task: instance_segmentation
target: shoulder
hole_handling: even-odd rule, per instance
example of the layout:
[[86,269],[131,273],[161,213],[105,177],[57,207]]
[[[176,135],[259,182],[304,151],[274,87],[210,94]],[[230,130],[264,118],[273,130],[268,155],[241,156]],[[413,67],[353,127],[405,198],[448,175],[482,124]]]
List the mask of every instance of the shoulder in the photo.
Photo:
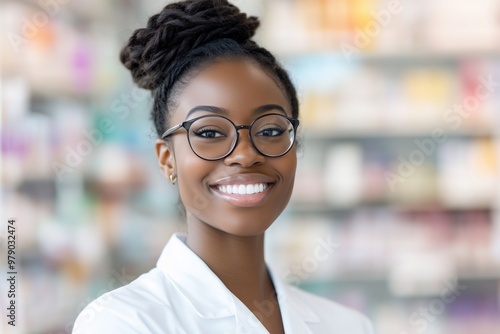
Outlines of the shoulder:
[[104,294],[85,307],[76,319],[73,329],[73,334],[102,333],[160,333],[160,328],[165,325],[162,322],[166,321],[165,315],[172,306],[168,298],[169,286],[168,282],[160,271],[154,269],[149,272],[141,276],[129,284]]
[[371,321],[363,314],[353,309],[340,304],[328,299],[303,290],[293,286],[287,286],[287,287],[291,295],[306,305],[318,318],[318,327],[320,323],[321,326],[333,331],[333,332],[357,334],[373,334],[373,329]]

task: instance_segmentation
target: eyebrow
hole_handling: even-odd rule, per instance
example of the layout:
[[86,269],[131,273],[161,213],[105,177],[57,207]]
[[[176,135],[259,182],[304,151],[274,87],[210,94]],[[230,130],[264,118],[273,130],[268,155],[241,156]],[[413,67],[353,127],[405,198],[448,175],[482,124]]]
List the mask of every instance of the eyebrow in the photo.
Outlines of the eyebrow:
[[[191,115],[196,112],[204,111],[213,113],[221,115],[227,116],[229,113],[227,109],[214,106],[202,105],[193,108],[187,113],[186,120]],[[282,106],[275,104],[266,104],[268,105],[263,105],[256,108],[251,111],[253,115],[258,115],[264,113],[268,111],[275,110],[279,111],[285,115],[287,115],[286,111]]]

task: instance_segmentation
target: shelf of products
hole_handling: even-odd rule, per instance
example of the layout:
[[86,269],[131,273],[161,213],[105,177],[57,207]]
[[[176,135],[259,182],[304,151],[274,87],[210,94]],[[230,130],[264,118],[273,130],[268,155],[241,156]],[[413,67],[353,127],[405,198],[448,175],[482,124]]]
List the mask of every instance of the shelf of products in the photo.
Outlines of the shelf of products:
[[475,52],[487,53],[499,50],[498,42],[500,35],[497,17],[499,10],[499,3],[493,0],[481,0],[477,2],[464,2],[457,4],[451,0],[440,1],[438,5],[431,0],[412,2],[393,0],[292,0],[265,1],[266,9],[263,13],[265,19],[262,34],[274,49],[284,54],[293,54],[329,50],[340,50],[343,55],[354,56],[366,53],[375,54],[411,54],[415,53],[448,54],[469,54]]
[[335,208],[355,207],[360,204],[394,205],[404,207],[440,206],[444,208],[468,208],[495,207],[498,174],[497,170],[498,166],[494,137],[472,136],[460,138],[449,138],[441,143],[433,142],[429,138],[381,136],[366,138],[326,139],[322,142],[316,138],[313,142],[305,142],[299,164],[299,177],[296,181],[297,186],[292,199],[299,208],[311,204],[315,207],[329,205]]
[[[283,226],[272,231],[276,265],[283,264],[281,270],[284,278],[305,288],[367,312],[379,333],[409,333],[426,331],[436,333],[497,333],[500,329],[500,193],[500,114],[500,45],[499,4],[488,0],[472,3],[373,1],[276,1],[269,5],[268,16],[278,16],[265,34],[267,42],[281,52],[283,64],[292,69],[292,76],[300,87],[302,128],[296,184]],[[437,307],[441,291],[450,280],[468,288],[452,303],[446,304],[429,320],[417,314],[422,307]],[[291,27],[284,23],[290,20],[298,23]]]
[[[370,317],[379,333],[424,332],[420,307],[439,307],[428,324],[427,333],[500,333],[500,160],[500,46],[499,1],[491,0],[468,2],[445,1],[341,0],[234,0],[235,4],[263,19],[258,41],[277,53],[298,86],[301,103],[301,144],[295,190],[289,208],[269,232],[270,258],[285,280],[363,311]],[[153,266],[169,234],[183,228],[176,209],[177,195],[157,171],[152,142],[148,95],[132,87],[130,77],[117,60],[120,47],[133,30],[164,5],[161,1],[136,2],[117,7],[114,1],[60,2],[57,12],[48,12],[44,1],[3,1],[0,16],[7,32],[22,36],[36,13],[47,13],[47,24],[36,24],[33,34],[16,46],[9,38],[1,40],[2,148],[2,210],[19,221],[19,249],[23,271],[20,300],[21,314],[25,314],[23,333],[69,333],[75,317],[87,303],[110,289],[126,283]],[[450,279],[468,287],[444,308],[434,302]]]
[[[155,265],[159,253],[172,233],[181,227],[176,209],[177,196],[158,172],[151,143],[151,124],[148,118],[149,103],[148,94],[133,87],[130,76],[118,60],[119,50],[133,28],[146,21],[148,10],[160,8],[159,3],[121,5],[119,10],[112,1],[69,2],[65,1],[6,1],[1,4],[0,16],[5,33],[0,41],[0,80],[2,104],[1,133],[2,166],[1,170],[2,212],[8,217],[15,217],[18,224],[17,260],[20,266],[18,288],[19,321],[17,328],[19,333],[71,333],[73,323],[82,308],[103,293],[127,283]],[[9,332],[6,322],[1,321],[0,332]],[[0,270],[6,273],[5,260],[2,256]],[[146,228],[149,234],[139,233]]]

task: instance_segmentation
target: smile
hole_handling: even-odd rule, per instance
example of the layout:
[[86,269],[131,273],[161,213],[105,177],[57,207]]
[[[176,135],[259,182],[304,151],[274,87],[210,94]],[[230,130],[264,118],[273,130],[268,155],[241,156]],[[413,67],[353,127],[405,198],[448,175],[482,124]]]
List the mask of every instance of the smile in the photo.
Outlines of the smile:
[[233,206],[242,207],[257,207],[265,204],[272,192],[272,190],[277,182],[276,178],[270,176],[262,173],[240,173],[215,179],[209,186],[210,191],[218,198]]
[[226,194],[245,195],[250,195],[260,193],[267,189],[268,185],[267,183],[258,183],[254,184],[250,184],[228,185],[221,185],[217,186],[217,189],[221,192]]

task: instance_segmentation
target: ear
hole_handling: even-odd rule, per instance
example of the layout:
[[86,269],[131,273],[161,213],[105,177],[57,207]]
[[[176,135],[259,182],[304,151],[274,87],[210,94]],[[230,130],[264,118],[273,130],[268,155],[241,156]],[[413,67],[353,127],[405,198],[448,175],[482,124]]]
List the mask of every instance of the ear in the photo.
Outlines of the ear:
[[163,175],[168,181],[170,176],[171,175],[176,175],[176,169],[175,158],[172,146],[172,144],[160,139],[155,140],[155,148],[158,162]]

